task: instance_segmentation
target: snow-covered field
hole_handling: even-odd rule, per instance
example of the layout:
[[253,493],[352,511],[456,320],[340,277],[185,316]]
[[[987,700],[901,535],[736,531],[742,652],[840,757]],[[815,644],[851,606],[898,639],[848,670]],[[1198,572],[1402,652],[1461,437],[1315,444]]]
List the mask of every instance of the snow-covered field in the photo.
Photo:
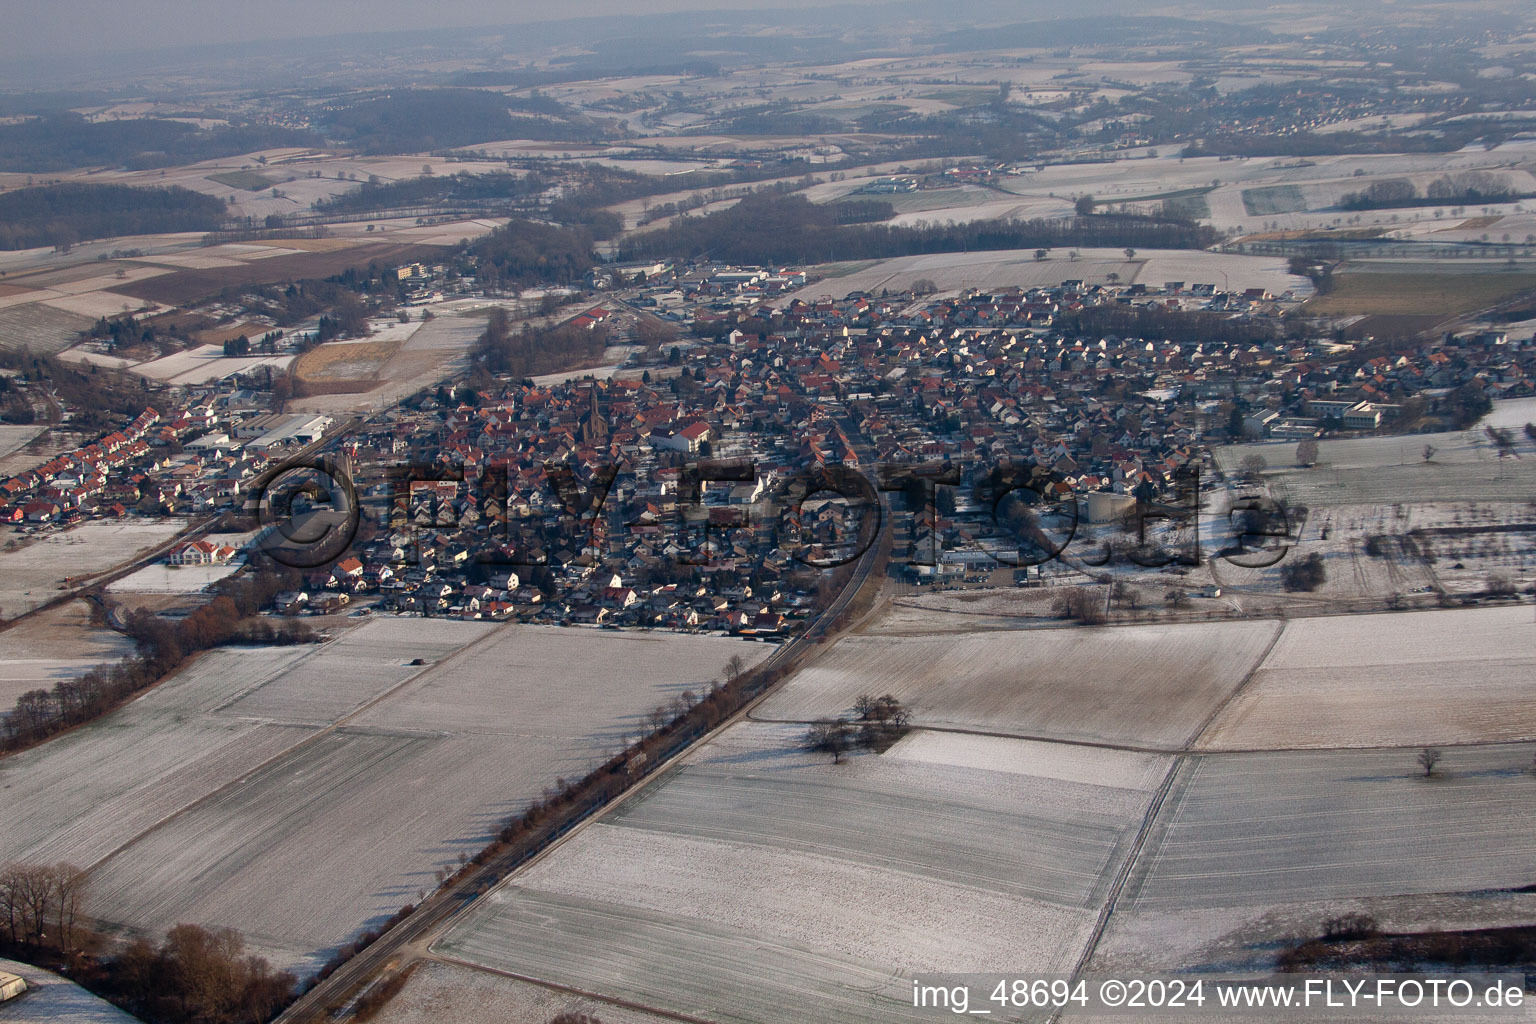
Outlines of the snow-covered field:
[[436,870],[479,848],[499,824],[560,777],[577,778],[637,731],[650,708],[720,677],[729,656],[760,657],[768,648],[719,637],[650,635],[439,620],[377,618],[322,646],[226,649],[205,654],[178,675],[110,716],[6,761],[0,773],[15,806],[0,837],[0,860],[70,860],[93,868],[92,913],[107,922],[155,935],[181,920],[239,927],[258,952],[285,966],[313,964],[358,931],[434,887]]
[[6,456],[18,450],[43,431],[45,427],[41,425],[20,425],[0,424],[0,457]]
[[185,526],[184,521],[173,519],[131,519],[120,521],[94,520],[69,530],[41,535],[17,550],[0,553],[0,617],[11,618],[31,610],[57,597],[62,580],[66,577],[103,572],[170,538]]
[[1536,776],[1531,773],[1531,745],[1450,748],[1433,778],[1426,778],[1416,763],[1416,748],[1215,755],[1186,759],[1127,885],[1122,907],[1166,910],[1515,887],[1529,884],[1536,837],[1530,827],[1530,806],[1536,798]]
[[0,1020],[20,1024],[137,1024],[137,1019],[62,976],[26,963],[0,958],[0,971],[23,978],[27,985],[27,991],[23,996],[0,1006]]
[[259,366],[269,365],[276,369],[286,367],[293,359],[293,355],[226,357],[221,345],[204,345],[134,366],[133,372],[164,382],[183,385],[203,383],[241,373],[247,373]]
[[902,290],[923,277],[933,281],[941,293],[956,292],[968,288],[1053,287],[1065,280],[1078,279],[1089,283],[1108,284],[1108,275],[1114,273],[1123,284],[1138,282],[1159,288],[1167,281],[1203,282],[1238,290],[1260,286],[1278,295],[1291,290],[1299,297],[1312,293],[1308,280],[1289,274],[1285,259],[1189,251],[1140,250],[1132,261],[1119,249],[1079,248],[1080,259],[1072,260],[1068,248],[1057,248],[1044,260],[1036,260],[1032,249],[908,256],[859,264],[832,265],[821,269],[841,276],[829,277],[782,297],[780,306],[796,298],[808,301],[824,295],[839,297],[854,291]]
[[1201,736],[1200,745],[1204,749],[1377,746],[1536,739],[1536,631],[1528,605],[1297,619],[1288,622],[1283,635],[1250,683]]
[[440,1024],[446,1020],[458,1024],[510,1024],[514,1022],[546,1022],[563,1013],[595,1015],[603,1024],[665,1024],[667,1018],[538,986],[481,970],[437,961],[420,961],[406,986],[372,1019],[380,1024]]
[[197,593],[241,569],[239,561],[221,565],[195,566],[181,566],[159,563],[147,566],[109,585],[106,590],[111,593],[141,593],[186,594]]
[[1232,621],[1212,624],[1149,625],[902,636],[856,635],[842,637],[826,654],[794,677],[754,712],[763,719],[808,720],[847,712],[859,695],[893,693],[911,707],[915,723],[1061,740],[1112,741],[1171,748],[1187,742],[1205,719],[1234,690],[1276,634],[1279,624],[1266,621]]
[[[1326,505],[1410,502],[1498,501],[1529,501],[1536,492],[1536,443],[1525,436],[1522,429],[1515,430],[1514,457],[1501,458],[1480,426],[1464,431],[1424,434],[1331,439],[1320,440],[1317,466],[1303,469],[1295,464],[1296,442],[1266,442],[1218,448],[1212,451],[1223,471],[1234,472],[1248,455],[1260,455],[1269,463],[1262,477],[1276,495],[1312,508]],[[1513,419],[1524,412],[1502,413],[1496,405],[1495,414]],[[1426,446],[1435,448],[1430,461],[1423,458]]]
[[61,679],[75,678],[95,665],[113,662],[132,652],[133,643],[114,631],[90,625],[90,607],[83,601],[75,601],[38,614],[0,633],[0,715],[6,713],[23,693],[36,689],[51,689]]
[[439,953],[529,977],[718,1021],[804,1020],[881,1021],[929,1019],[910,1005],[909,978],[914,972],[1068,971],[1080,953],[1147,803],[1167,767],[1156,758],[1105,751],[1089,759],[1055,762],[1044,746],[983,737],[913,734],[883,755],[858,755],[840,766],[798,750],[799,727],[743,723],[694,753],[683,768],[622,806],[494,893],[433,947]]

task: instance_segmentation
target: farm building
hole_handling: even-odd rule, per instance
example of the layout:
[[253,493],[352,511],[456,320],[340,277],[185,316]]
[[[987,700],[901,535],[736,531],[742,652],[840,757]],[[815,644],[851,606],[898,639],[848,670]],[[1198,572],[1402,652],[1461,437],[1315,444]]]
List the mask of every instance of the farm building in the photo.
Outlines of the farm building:
[[0,971],[0,1002],[4,1002],[22,994],[27,988],[25,981],[19,976],[6,972]]

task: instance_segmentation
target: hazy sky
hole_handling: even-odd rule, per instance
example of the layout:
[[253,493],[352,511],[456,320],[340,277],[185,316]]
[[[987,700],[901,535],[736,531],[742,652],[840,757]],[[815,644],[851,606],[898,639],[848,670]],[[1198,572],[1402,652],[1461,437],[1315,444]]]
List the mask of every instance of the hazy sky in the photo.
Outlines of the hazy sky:
[[[532,0],[235,0],[0,0],[0,58],[34,58],[50,54],[123,51],[189,44],[220,43],[331,35],[353,32],[487,25],[621,13],[631,15],[696,9],[749,8],[770,5],[763,0],[564,0],[557,4]],[[804,6],[816,0],[774,0],[772,7]]]

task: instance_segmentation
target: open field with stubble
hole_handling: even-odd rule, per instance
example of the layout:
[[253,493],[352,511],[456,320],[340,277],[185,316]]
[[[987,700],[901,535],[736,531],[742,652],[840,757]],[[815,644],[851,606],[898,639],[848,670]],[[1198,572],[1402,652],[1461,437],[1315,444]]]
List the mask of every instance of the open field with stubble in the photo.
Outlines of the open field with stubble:
[[92,915],[107,925],[154,935],[181,921],[239,927],[255,950],[284,966],[314,965],[354,934],[435,886],[435,872],[480,848],[499,824],[560,777],[577,777],[640,729],[646,711],[686,690],[706,687],[738,651],[750,661],[768,649],[718,637],[662,637],[602,631],[379,617],[320,646],[230,649],[206,653],[182,672],[112,715],[0,763],[0,783],[19,808],[0,837],[0,860],[70,860],[93,869]]
[[742,722],[689,756],[686,762],[503,886],[433,946],[437,954],[652,1007],[718,1021],[815,1020],[850,1022],[929,1019],[910,1007],[910,974],[947,971],[1069,970],[1080,954],[1166,762],[1157,757],[1108,751],[1057,758],[1049,744],[914,732],[883,755],[861,754],[838,766],[798,750],[799,728]]
[[1277,622],[1234,621],[1208,624],[1046,629],[906,636],[858,635],[844,637],[824,656],[790,680],[755,712],[762,719],[806,720],[846,713],[861,693],[893,693],[910,706],[916,724],[1073,741],[1114,742],[1171,749],[1189,741],[1208,716],[1234,691],[1279,631]]

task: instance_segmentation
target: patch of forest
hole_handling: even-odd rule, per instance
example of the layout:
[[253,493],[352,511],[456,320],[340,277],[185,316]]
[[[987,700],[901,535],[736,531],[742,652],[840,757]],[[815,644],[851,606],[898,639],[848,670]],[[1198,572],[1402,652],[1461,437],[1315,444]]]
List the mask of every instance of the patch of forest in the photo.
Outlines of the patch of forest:
[[150,118],[92,122],[73,112],[53,112],[37,118],[0,127],[0,171],[42,173],[92,166],[121,166],[130,169],[165,167],[279,147],[316,145],[322,140],[307,132],[267,126],[237,126],[202,129],[183,122]]
[[145,188],[124,185],[66,183],[21,189],[0,194],[0,250],[67,245],[104,237],[187,231],[208,231],[217,228],[225,218],[225,205],[216,198],[177,186]]
[[838,207],[814,205],[803,197],[759,194],[747,197],[734,206],[699,217],[683,217],[667,227],[633,236],[622,246],[622,258],[701,257],[748,264],[813,263],[937,253],[1068,246],[1203,249],[1216,242],[1216,233],[1209,227],[1186,222],[1121,215],[1095,215],[1061,219],[987,220],[961,224],[898,226],[878,224],[844,225]]
[[[408,153],[445,150],[503,139],[578,140],[592,137],[594,129],[567,121],[565,107],[545,97],[517,98],[477,89],[427,89],[419,90],[398,90],[332,108],[322,120],[335,140],[368,154]],[[524,116],[513,116],[514,107]]]

